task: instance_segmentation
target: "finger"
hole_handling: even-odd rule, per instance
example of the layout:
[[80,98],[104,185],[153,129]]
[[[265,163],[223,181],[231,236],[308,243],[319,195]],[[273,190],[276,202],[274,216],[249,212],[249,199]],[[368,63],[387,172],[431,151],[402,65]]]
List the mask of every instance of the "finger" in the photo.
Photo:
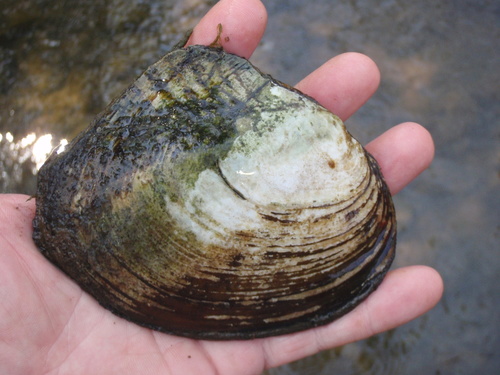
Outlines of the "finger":
[[378,87],[380,80],[380,74],[376,65],[371,59],[364,55],[357,53],[345,53],[331,59],[313,72],[296,85],[298,89],[314,98],[324,106],[343,120],[347,119],[371,97]]
[[267,358],[266,368],[273,367],[311,355],[323,350],[347,344],[399,326],[421,315],[434,307],[441,297],[443,292],[443,283],[439,274],[433,269],[423,266],[412,266],[389,272],[381,285],[369,298],[350,313],[328,325],[304,332],[271,338],[262,341],[263,349]]
[[380,166],[385,179],[393,195],[398,192],[427,168],[430,164],[434,156],[434,144],[430,133],[424,128],[418,124],[414,123],[404,123],[390,129],[368,144],[366,148],[376,159]]
[[218,30],[218,24],[222,24],[222,32],[220,41],[225,51],[247,58],[249,58],[257,46],[264,33],[267,21],[267,13],[262,3],[258,0],[220,0],[201,20],[194,30],[186,45],[193,45],[198,44],[205,45],[209,45],[217,38]]

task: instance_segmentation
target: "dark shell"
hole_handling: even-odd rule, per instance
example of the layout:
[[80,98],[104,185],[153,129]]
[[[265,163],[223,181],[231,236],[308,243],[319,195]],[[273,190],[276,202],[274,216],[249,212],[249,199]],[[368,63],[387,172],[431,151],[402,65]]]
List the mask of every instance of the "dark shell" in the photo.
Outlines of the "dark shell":
[[288,333],[325,324],[353,309],[380,284],[394,257],[396,232],[395,215],[390,193],[373,158],[351,137],[340,120],[310,98],[258,71],[246,60],[213,47],[195,46],[174,50],[149,68],[82,133],[65,148],[53,152],[39,173],[33,238],[43,254],[107,309],[142,326],[187,337],[209,339],[246,339]]

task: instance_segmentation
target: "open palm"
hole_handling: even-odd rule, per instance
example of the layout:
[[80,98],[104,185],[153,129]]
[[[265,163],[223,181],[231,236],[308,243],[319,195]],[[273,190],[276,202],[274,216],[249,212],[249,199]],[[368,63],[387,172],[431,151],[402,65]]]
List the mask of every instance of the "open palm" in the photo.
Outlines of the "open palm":
[[[421,266],[408,267],[389,272],[379,289],[349,314],[328,325],[289,335],[256,340],[216,342],[195,340],[172,336],[143,328],[115,316],[101,307],[72,281],[47,261],[39,252],[31,239],[35,202],[24,195],[0,195],[0,373],[16,375],[43,374],[228,374],[258,374],[266,368],[277,366],[323,350],[367,337],[405,323],[430,309],[441,298],[442,280],[434,270]],[[300,82],[297,87],[317,100],[344,120],[352,114],[373,94],[379,83],[379,73],[373,62],[361,54],[343,54],[332,59]],[[433,156],[433,143],[428,133],[417,124],[407,123],[396,126],[367,145],[367,149],[377,158],[392,192],[396,193],[428,166]],[[266,12],[259,0],[222,0],[201,21],[192,34],[188,44],[211,44],[217,33],[217,23],[224,26],[222,42],[225,50],[249,58],[265,30]]]

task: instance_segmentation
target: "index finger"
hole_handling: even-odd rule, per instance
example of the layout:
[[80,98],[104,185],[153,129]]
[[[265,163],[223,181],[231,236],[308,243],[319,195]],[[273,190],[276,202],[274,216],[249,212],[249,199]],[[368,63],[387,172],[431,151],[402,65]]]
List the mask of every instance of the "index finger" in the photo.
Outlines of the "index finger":
[[220,41],[225,51],[238,55],[242,57],[249,58],[257,46],[264,33],[267,21],[267,13],[262,3],[258,0],[221,0],[203,17],[194,29],[192,34],[186,45],[209,45],[216,40],[218,33],[218,25],[222,24],[222,32]]

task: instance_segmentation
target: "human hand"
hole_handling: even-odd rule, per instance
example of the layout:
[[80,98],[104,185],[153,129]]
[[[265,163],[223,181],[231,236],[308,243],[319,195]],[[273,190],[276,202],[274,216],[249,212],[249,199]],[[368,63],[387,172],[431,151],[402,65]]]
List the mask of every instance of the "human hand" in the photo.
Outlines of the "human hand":
[[[406,267],[389,272],[380,287],[353,311],[328,325],[293,334],[256,340],[215,342],[194,340],[169,335],[143,328],[117,317],[102,307],[41,255],[31,239],[35,202],[22,195],[0,195],[0,374],[7,374],[183,374],[258,374],[266,368],[273,367],[393,328],[419,316],[434,306],[442,295],[442,280],[435,270],[421,266]],[[373,62],[363,55],[350,53],[335,57],[300,82],[297,87],[317,100],[344,120],[354,113],[374,92],[379,82],[379,73]],[[429,165],[434,153],[432,139],[426,130],[416,124],[406,123],[394,127],[366,146],[378,161],[393,194],[399,191]],[[227,51],[249,58],[265,30],[266,11],[258,0],[222,0],[199,22],[188,44],[210,44],[217,36],[217,23],[224,25],[222,44]]]

